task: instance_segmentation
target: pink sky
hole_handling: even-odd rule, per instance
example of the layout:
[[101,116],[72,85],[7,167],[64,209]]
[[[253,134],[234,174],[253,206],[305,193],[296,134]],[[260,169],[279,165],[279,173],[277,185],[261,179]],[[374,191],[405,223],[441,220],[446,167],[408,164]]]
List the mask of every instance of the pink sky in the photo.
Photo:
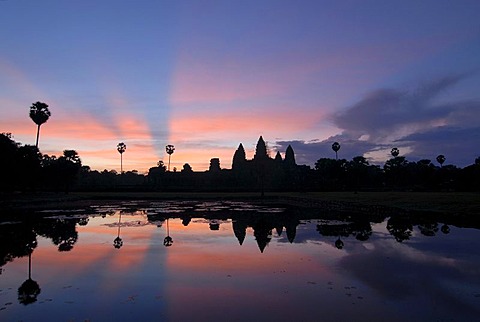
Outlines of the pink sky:
[[[57,3],[22,5],[14,1],[2,1],[0,7],[0,34],[3,46],[0,55],[0,132],[11,132],[17,141],[27,145],[35,142],[35,126],[28,116],[28,106],[37,101],[48,103],[53,116],[41,128],[40,147],[42,153],[60,155],[64,149],[76,149],[84,164],[96,170],[121,170],[116,144],[125,142],[124,169],[145,172],[160,160],[168,161],[164,146],[172,144],[176,147],[171,166],[180,170],[186,162],[196,171],[207,170],[211,158],[219,157],[223,168],[230,168],[233,154],[239,143],[243,143],[249,156],[261,134],[275,153],[275,143],[280,141],[319,142],[330,144],[330,139],[348,133],[350,124],[336,125],[334,116],[349,109],[368,95],[384,88],[414,93],[423,84],[454,75],[470,75],[438,96],[440,105],[454,98],[477,103],[480,78],[477,13],[480,9],[478,1],[439,4],[432,0],[404,3],[307,2],[300,6],[292,2],[271,3],[176,3],[162,4],[150,2],[134,7],[128,4],[103,2],[97,5],[94,15],[85,5]],[[410,142],[404,148],[413,157],[420,157],[427,146],[440,151],[444,146],[430,139],[420,145]],[[446,156],[472,160],[475,143],[460,137],[456,140],[466,146]],[[42,15],[48,23],[27,25],[23,22]],[[312,152],[308,159],[311,166],[321,156]],[[466,131],[475,132],[474,124],[460,124]],[[386,144],[396,144],[401,135]],[[354,151],[368,156],[372,151]],[[368,140],[375,146],[375,137]]]

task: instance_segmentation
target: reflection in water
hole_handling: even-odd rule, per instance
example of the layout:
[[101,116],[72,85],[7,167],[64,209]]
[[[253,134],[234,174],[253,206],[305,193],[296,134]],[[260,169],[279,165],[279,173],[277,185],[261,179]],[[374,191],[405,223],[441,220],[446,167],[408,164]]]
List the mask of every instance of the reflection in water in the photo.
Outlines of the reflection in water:
[[123,242],[122,238],[120,238],[121,220],[122,214],[120,211],[119,215],[118,226],[117,236],[114,240],[113,244],[115,249],[119,249],[123,246]]
[[164,239],[164,241],[163,243],[165,247],[168,247],[173,245],[173,240],[171,236],[170,237],[169,228],[169,220],[167,217],[166,224],[166,229],[167,235]]
[[[0,320],[43,320],[56,315],[59,320],[223,320],[227,312],[231,321],[257,320],[269,318],[279,320],[317,320],[318,316],[327,321],[350,320],[475,320],[480,312],[480,258],[477,251],[480,246],[480,231],[476,221],[465,218],[442,218],[438,221],[428,214],[380,215],[303,208],[260,205],[238,202],[201,202],[180,201],[152,203],[142,207],[132,202],[112,207],[93,206],[88,217],[81,211],[68,215],[54,216],[0,224]],[[32,257],[35,258],[35,277],[42,282],[42,289],[32,278]],[[175,231],[176,247],[165,250],[174,243],[169,228]],[[166,235],[157,233],[164,222]],[[122,248],[122,252],[112,251],[112,238],[116,249]],[[28,257],[28,279],[25,278]],[[124,245],[121,236],[129,241]]]
[[339,236],[338,238],[335,242],[335,247],[338,249],[343,249],[344,245],[343,241],[342,241]]
[[33,250],[37,245],[36,241],[27,245],[28,257],[29,261],[28,262],[28,279],[24,281],[18,289],[18,299],[20,303],[26,305],[31,304],[37,301],[37,298],[41,291],[40,287],[38,283],[32,279],[31,275],[32,267],[32,254]]

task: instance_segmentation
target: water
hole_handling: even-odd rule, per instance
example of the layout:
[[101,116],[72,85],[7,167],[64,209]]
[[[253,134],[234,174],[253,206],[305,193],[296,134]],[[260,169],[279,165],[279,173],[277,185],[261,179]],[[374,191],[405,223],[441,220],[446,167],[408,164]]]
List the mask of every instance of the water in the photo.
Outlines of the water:
[[262,320],[297,321],[478,321],[480,316],[480,229],[462,228],[429,219],[402,220],[379,216],[322,212],[317,210],[261,205],[239,202],[171,202],[151,203],[124,202],[116,205],[99,205],[71,212],[48,211],[35,215],[44,219],[25,222],[4,222],[0,224],[0,321],[7,321],[235,321]]

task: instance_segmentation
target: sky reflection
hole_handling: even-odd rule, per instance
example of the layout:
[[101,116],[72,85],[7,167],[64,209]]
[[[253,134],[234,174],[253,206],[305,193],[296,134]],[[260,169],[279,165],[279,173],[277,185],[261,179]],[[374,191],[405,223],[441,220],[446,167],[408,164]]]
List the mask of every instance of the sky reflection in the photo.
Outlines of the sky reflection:
[[[333,233],[340,222],[305,218],[297,222],[294,240],[281,225],[274,229],[267,227],[268,244],[261,248],[259,225],[245,226],[245,239],[239,232],[238,219],[219,218],[223,210],[209,213],[210,217],[185,219],[177,217],[168,219],[168,228],[174,244],[164,248],[164,239],[167,235],[167,220],[160,205],[137,211],[117,210],[103,216],[54,219],[69,227],[68,221],[76,222],[77,239],[70,251],[61,251],[57,241],[68,236],[51,238],[45,233],[36,237],[38,242],[32,253],[31,279],[38,283],[41,290],[33,304],[19,304],[17,290],[29,275],[28,255],[15,256],[3,266],[0,278],[0,317],[2,321],[66,320],[125,321],[139,319],[147,321],[222,320],[237,321],[266,319],[314,321],[363,320],[418,321],[448,319],[473,320],[480,314],[480,275],[478,249],[480,245],[480,230],[450,226],[449,234],[423,235],[416,224],[410,239],[399,242],[386,229],[387,221],[371,224],[371,234],[363,242],[355,232],[349,236],[322,235],[318,225],[332,224]],[[112,243],[116,237],[122,238],[123,245],[116,249]],[[3,223],[0,229],[14,229],[14,223]],[[334,244],[339,237],[345,246],[338,250]]]

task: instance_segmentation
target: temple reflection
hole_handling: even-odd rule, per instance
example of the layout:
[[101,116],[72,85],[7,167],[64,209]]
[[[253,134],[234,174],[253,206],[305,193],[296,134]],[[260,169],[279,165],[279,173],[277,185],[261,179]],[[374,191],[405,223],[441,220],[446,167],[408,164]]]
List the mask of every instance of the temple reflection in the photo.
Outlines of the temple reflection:
[[90,218],[97,217],[107,218],[118,215],[118,221],[109,225],[116,228],[116,236],[113,241],[114,248],[119,249],[124,246],[122,227],[126,228],[122,221],[124,216],[144,216],[147,225],[156,225],[159,229],[165,224],[165,236],[162,244],[167,247],[174,245],[170,230],[170,220],[177,219],[187,230],[193,219],[201,219],[208,227],[208,231],[220,231],[222,223],[231,223],[231,231],[241,247],[244,243],[250,229],[260,252],[263,253],[274,238],[285,240],[295,244],[299,226],[304,230],[305,222],[314,222],[318,240],[325,240],[338,249],[344,249],[346,239],[353,237],[356,241],[364,242],[370,240],[372,233],[372,224],[385,222],[385,227],[388,232],[397,242],[402,243],[411,239],[416,229],[422,236],[433,237],[440,233],[449,235],[451,226],[480,229],[480,223],[468,217],[447,217],[435,216],[444,221],[434,220],[432,215],[417,213],[413,215],[389,213],[382,214],[374,213],[362,214],[347,212],[332,211],[328,212],[296,207],[260,206],[239,202],[230,202],[226,203],[182,201],[145,209],[134,206],[117,212],[114,208],[106,210],[100,207],[96,208],[87,215],[82,213],[69,216],[45,216],[9,224],[0,225],[0,269],[15,258],[27,256],[31,256],[38,236],[50,239],[60,252],[67,252],[73,249],[78,239],[77,226],[88,226]]
[[[66,212],[26,214],[23,220],[0,221],[0,295],[11,298],[0,304],[0,314],[12,314],[5,320],[33,320],[15,314],[21,312],[57,306],[59,311],[78,306],[77,320],[87,318],[78,304],[90,301],[90,310],[99,303],[128,303],[149,310],[174,299],[180,312],[184,312],[185,299],[204,300],[189,318],[218,301],[230,300],[232,309],[241,297],[243,301],[252,292],[260,295],[250,300],[252,307],[272,303],[268,300],[273,293],[280,302],[280,309],[292,302],[295,308],[307,304],[316,309],[320,302],[330,299],[332,293],[336,298],[331,307],[351,302],[381,304],[403,295],[402,300],[413,297],[409,305],[428,295],[433,299],[443,290],[451,296],[450,284],[459,289],[465,285],[478,285],[478,258],[473,255],[477,250],[480,225],[473,217],[443,216],[416,212],[400,213],[393,209],[377,211],[324,209],[263,203],[237,202],[198,202],[181,200],[170,202],[124,203]],[[464,302],[468,304],[476,300],[478,292],[471,287]],[[411,276],[418,276],[410,283],[403,283],[398,276],[410,281]],[[446,282],[449,289],[432,287]],[[329,309],[331,304],[324,304],[323,310]],[[108,320],[107,316],[99,316],[100,320]],[[385,277],[385,269],[392,273]]]

